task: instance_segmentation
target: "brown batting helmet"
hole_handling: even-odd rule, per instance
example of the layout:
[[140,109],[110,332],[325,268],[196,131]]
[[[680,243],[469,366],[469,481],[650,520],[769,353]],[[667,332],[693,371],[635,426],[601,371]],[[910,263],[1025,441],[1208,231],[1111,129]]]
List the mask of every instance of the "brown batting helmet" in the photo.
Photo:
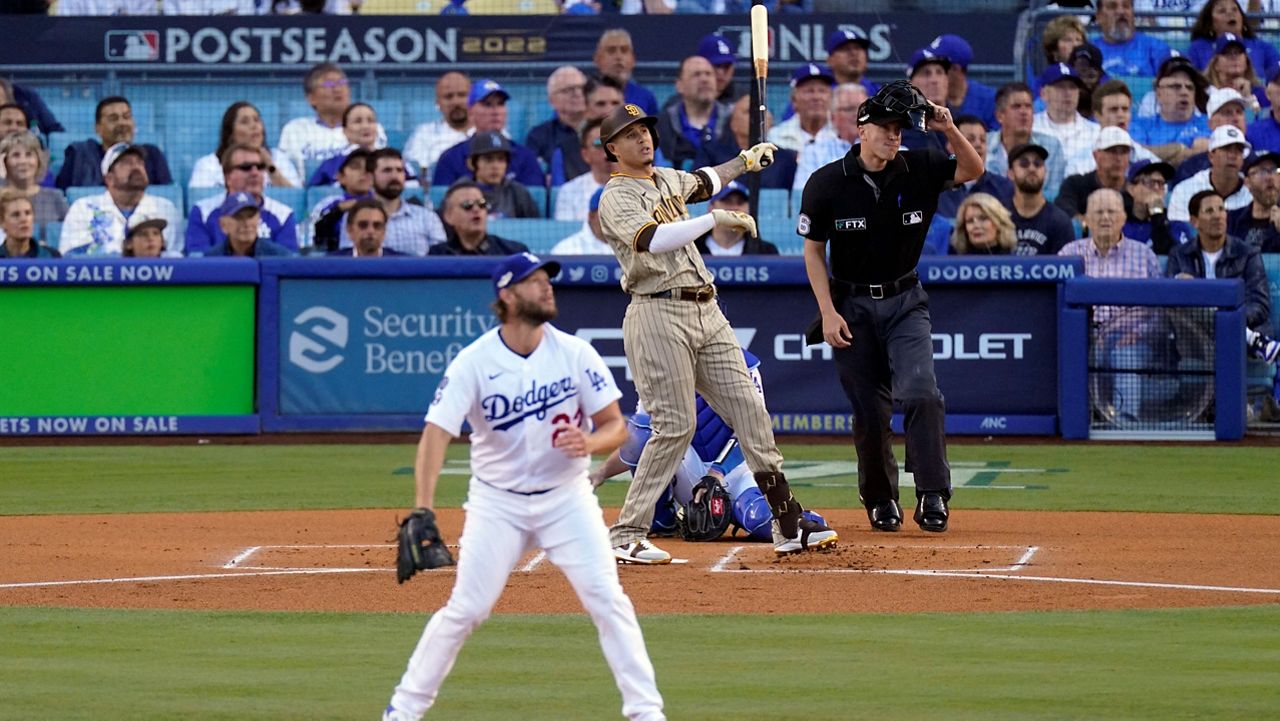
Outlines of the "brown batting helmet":
[[634,104],[628,103],[615,108],[602,122],[600,128],[600,142],[607,159],[612,162],[617,162],[617,157],[607,148],[607,144],[612,141],[614,137],[635,122],[641,122],[648,126],[656,152],[659,142],[659,138],[656,128],[657,118],[651,115],[647,115],[640,107]]

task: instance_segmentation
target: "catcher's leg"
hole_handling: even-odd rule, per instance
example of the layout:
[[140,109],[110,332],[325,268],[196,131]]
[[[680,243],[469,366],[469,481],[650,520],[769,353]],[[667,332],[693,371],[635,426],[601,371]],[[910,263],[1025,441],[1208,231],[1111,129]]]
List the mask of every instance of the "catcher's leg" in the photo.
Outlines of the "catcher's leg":
[[617,568],[597,497],[582,484],[575,484],[545,495],[554,497],[534,501],[547,509],[536,539],[551,561],[565,574],[597,628],[600,644],[623,700],[622,712],[626,718],[638,721],[662,721],[665,717],[662,711],[663,702],[656,685],[655,675],[632,604],[620,585]]
[[453,665],[464,641],[489,615],[504,587],[511,570],[525,552],[528,544],[528,535],[503,508],[501,503],[494,503],[489,497],[495,494],[512,495],[512,505],[525,497],[493,489],[478,492],[474,483],[460,543],[463,550],[458,560],[456,581],[450,597],[445,606],[431,617],[409,661],[408,666],[391,699],[391,706],[413,715],[421,715],[434,704],[440,687]]

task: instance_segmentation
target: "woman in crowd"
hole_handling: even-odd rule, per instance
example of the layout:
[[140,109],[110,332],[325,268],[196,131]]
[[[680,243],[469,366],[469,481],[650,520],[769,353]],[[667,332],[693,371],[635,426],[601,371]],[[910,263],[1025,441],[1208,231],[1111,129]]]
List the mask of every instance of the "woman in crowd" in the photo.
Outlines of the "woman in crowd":
[[5,177],[4,186],[26,195],[32,202],[37,231],[49,222],[63,221],[68,209],[68,204],[60,189],[40,186],[40,181],[47,172],[48,156],[35,135],[29,131],[22,131],[4,138],[0,143],[0,154],[3,158]]
[[1258,37],[1255,26],[1257,22],[1246,17],[1237,0],[1210,0],[1202,8],[1191,30],[1191,43],[1186,54],[1197,68],[1207,69],[1215,53],[1215,40],[1224,33],[1230,33],[1243,38],[1245,48],[1254,68],[1265,71],[1280,60],[1280,52],[1275,47]]
[[962,202],[957,211],[957,221],[951,237],[953,252],[957,254],[1011,254],[1017,244],[1015,229],[1009,212],[994,196],[984,193],[972,193]]
[[[189,183],[190,188],[224,187],[224,176],[220,159],[224,151],[233,144],[245,144],[268,148],[264,124],[257,108],[247,101],[237,101],[228,107],[222,118],[219,143],[215,152],[198,159],[194,165]],[[273,169],[266,181],[267,186],[286,187],[301,187],[301,176],[283,153],[274,152],[272,162]]]
[[1243,42],[1234,41],[1227,38],[1219,38],[1215,47],[1216,51],[1210,60],[1205,72],[1206,78],[1212,87],[1234,89],[1244,98],[1250,111],[1249,116],[1250,120],[1264,107],[1269,107],[1263,82],[1258,76],[1251,58]]
[[[1041,37],[1044,59],[1042,63],[1034,64],[1028,59],[1029,67],[1026,76],[1034,86],[1043,69],[1049,65],[1060,63],[1069,63],[1073,49],[1087,41],[1085,27],[1077,17],[1069,15],[1060,15],[1047,24]],[[1038,94],[1039,87],[1033,87]]]

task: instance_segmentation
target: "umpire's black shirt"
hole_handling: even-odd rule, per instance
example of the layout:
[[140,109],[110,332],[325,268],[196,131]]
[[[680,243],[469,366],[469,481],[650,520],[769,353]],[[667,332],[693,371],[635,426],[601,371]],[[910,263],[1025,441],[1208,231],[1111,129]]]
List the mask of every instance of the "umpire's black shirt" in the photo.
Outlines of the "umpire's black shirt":
[[892,282],[910,273],[916,266],[941,193],[955,179],[956,159],[935,149],[901,151],[881,172],[867,172],[858,161],[861,146],[856,143],[845,156],[820,168],[811,175],[804,188],[797,228],[798,234],[817,242],[830,242],[830,269],[833,278],[847,282],[876,284]]

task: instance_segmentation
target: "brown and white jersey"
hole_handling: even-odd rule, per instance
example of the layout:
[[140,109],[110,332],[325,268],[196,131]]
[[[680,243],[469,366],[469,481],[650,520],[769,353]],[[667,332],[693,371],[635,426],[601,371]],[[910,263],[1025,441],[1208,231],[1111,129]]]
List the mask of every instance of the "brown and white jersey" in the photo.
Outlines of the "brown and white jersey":
[[658,224],[689,219],[686,202],[698,202],[707,198],[707,183],[700,175],[656,166],[650,179],[616,174],[606,183],[600,200],[599,215],[604,240],[610,245],[623,270],[622,287],[625,292],[646,295],[671,289],[703,286],[713,282],[713,276],[704,265],[701,255],[693,242],[675,251],[655,254],[636,250],[638,240],[645,233],[652,234]]

